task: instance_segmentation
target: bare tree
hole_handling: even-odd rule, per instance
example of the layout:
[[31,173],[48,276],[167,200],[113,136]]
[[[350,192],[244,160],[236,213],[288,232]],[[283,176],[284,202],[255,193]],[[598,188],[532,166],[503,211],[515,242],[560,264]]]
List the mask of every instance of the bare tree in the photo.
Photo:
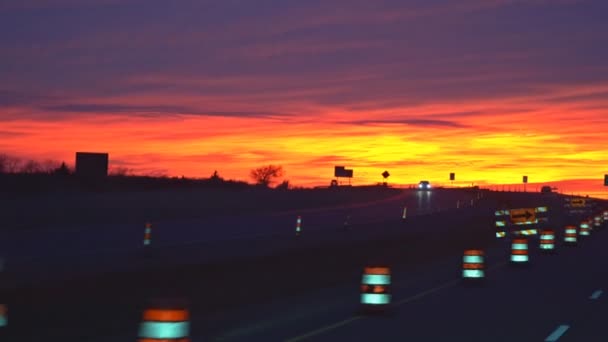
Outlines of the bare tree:
[[283,180],[283,182],[282,182],[275,187],[275,189],[280,190],[289,190],[290,187],[289,180]]
[[23,173],[29,174],[40,173],[42,170],[41,164],[34,160],[29,160],[23,164],[20,169],[20,172]]
[[257,183],[255,184],[261,185],[267,187],[276,179],[283,176],[283,170],[282,166],[274,165],[265,166],[259,167],[250,171],[250,175],[252,179]]
[[48,159],[40,163],[40,171],[44,173],[52,173],[56,170],[61,167],[61,163],[58,161]]
[[21,161],[20,159],[10,156],[6,154],[0,154],[0,173],[16,173],[20,171]]
[[113,167],[109,172],[110,175],[115,176],[125,176],[132,175],[132,170],[126,167]]

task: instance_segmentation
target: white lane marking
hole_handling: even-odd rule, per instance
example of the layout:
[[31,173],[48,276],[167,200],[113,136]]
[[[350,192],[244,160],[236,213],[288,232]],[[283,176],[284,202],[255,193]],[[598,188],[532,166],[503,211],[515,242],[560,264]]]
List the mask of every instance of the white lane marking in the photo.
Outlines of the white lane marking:
[[589,298],[589,299],[594,300],[598,299],[602,294],[604,292],[601,290],[596,290]]
[[561,325],[555,329],[544,341],[547,342],[553,342],[558,341],[558,339],[571,327],[568,325]]

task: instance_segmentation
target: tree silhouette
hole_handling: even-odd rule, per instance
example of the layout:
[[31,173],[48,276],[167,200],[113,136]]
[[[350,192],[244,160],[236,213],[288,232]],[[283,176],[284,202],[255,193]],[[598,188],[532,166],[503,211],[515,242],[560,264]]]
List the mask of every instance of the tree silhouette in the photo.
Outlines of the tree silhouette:
[[250,176],[257,184],[262,186],[267,187],[276,179],[283,176],[283,170],[282,166],[268,165],[266,166],[259,167],[250,171]]

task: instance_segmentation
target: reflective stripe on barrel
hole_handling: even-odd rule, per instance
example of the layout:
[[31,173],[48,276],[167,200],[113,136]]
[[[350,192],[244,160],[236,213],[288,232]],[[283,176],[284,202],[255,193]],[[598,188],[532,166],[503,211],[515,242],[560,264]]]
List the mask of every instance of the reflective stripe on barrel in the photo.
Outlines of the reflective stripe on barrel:
[[138,342],[189,342],[189,314],[187,310],[183,309],[161,309],[156,308],[146,310],[143,315],[143,320],[140,326]]
[[390,303],[391,299],[391,295],[388,287],[391,285],[391,280],[390,269],[387,267],[366,267],[365,266],[361,284],[361,304],[370,305],[385,305]]
[[463,267],[462,274],[463,278],[482,278],[485,276],[484,271],[484,254],[482,250],[465,250],[463,258]]

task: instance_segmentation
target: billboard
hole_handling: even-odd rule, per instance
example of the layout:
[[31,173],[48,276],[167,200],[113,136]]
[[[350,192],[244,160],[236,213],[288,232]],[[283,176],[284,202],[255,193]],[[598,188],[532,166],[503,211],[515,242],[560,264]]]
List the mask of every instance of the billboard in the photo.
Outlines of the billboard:
[[103,178],[107,176],[108,172],[108,163],[109,157],[108,153],[76,152],[76,164],[75,171],[77,176],[84,178]]
[[335,166],[334,176],[337,177],[343,177],[352,178],[353,176],[353,170],[351,169],[345,169],[345,167],[343,166]]
[[454,181],[455,179],[455,173],[450,173],[449,176],[451,181]]

